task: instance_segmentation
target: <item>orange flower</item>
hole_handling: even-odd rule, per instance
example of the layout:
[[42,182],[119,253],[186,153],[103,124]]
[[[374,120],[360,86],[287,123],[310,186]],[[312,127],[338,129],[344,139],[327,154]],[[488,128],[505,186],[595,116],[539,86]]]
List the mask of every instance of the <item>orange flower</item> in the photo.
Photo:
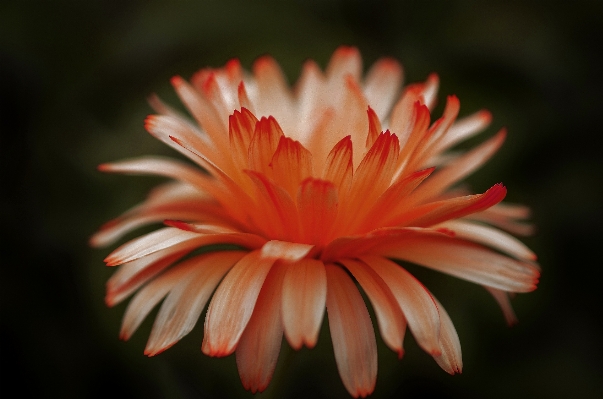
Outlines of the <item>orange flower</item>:
[[485,286],[500,304],[509,322],[514,320],[507,293],[534,291],[539,275],[535,254],[502,229],[519,234],[529,234],[530,226],[520,221],[528,216],[525,207],[500,204],[507,190],[499,183],[482,194],[468,195],[452,187],[490,158],[504,141],[504,130],[466,153],[447,152],[454,145],[488,127],[491,117],[485,110],[456,121],[460,103],[455,96],[448,97],[442,117],[431,123],[430,111],[436,100],[438,77],[431,74],[424,83],[410,85],[398,96],[403,73],[399,64],[389,58],[378,61],[363,79],[359,51],[344,46],[335,52],[324,74],[312,60],[307,62],[293,91],[289,88],[276,62],[267,56],[256,61],[250,75],[234,59],[221,69],[202,69],[188,82],[176,76],[171,81],[194,122],[153,97],[150,103],[159,114],[147,118],[146,130],[202,167],[160,157],[147,157],[100,165],[102,171],[164,176],[176,180],[157,187],[144,202],[101,228],[91,241],[94,246],[109,245],[133,229],[149,223],[164,222],[165,227],[124,244],[105,258],[109,266],[122,265],[108,282],[106,302],[111,307],[137,291],[125,313],[120,337],[128,339],[156,304],[163,300],[144,353],[152,357],[168,348],[192,330],[208,300],[202,351],[209,356],[225,356],[234,352],[243,386],[253,392],[265,390],[273,374],[283,334],[294,349],[315,346],[326,306],[337,366],[343,382],[350,395],[363,397],[373,392],[377,370],[377,351],[373,325],[357,286],[361,287],[373,306],[380,331],[387,346],[402,356],[404,335],[407,325],[420,346],[448,373],[462,372],[460,340],[446,311],[422,284],[391,258],[411,262]]

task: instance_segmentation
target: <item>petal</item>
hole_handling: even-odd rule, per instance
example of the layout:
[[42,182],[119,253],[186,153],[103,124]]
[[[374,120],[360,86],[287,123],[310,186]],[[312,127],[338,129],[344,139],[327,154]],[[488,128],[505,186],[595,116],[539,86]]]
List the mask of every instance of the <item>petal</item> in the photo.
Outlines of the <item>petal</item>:
[[255,187],[256,191],[255,199],[260,203],[256,208],[256,212],[250,212],[255,221],[257,226],[263,229],[266,235],[286,241],[294,241],[299,234],[298,213],[295,204],[288,193],[280,187],[268,180],[266,176],[260,173],[252,171],[245,171],[251,179]]
[[333,265],[326,265],[327,285],[327,297],[326,302],[329,324],[338,371],[345,387],[353,397],[365,397],[373,392],[376,380],[377,370],[377,351],[374,331],[368,311],[361,296],[352,280],[340,267]]
[[500,203],[481,212],[467,216],[467,218],[474,220],[482,221],[495,226],[516,235],[527,236],[532,235],[535,229],[533,225],[525,222],[520,221],[517,219],[524,219],[528,218],[530,214],[530,210],[528,207],[521,205],[504,203]]
[[134,292],[144,284],[153,278],[169,266],[192,250],[192,248],[178,249],[169,248],[123,264],[118,269],[107,282],[106,286],[107,290],[105,298],[105,301],[108,306],[114,306],[118,304]]
[[506,321],[509,326],[517,324],[518,320],[510,302],[509,296],[506,291],[499,290],[495,288],[484,286],[485,289],[492,295],[499,305],[502,311]]
[[399,305],[417,342],[424,350],[433,355],[440,355],[439,339],[440,331],[440,317],[436,303],[430,293],[421,283],[402,267],[387,259],[377,256],[363,256],[359,258],[372,268],[388,286]]
[[385,58],[377,61],[369,70],[365,78],[364,93],[369,103],[375,110],[379,118],[385,118],[390,110],[402,82],[402,68],[398,62],[389,58]]
[[384,256],[400,259],[421,265],[479,284],[507,291],[518,292],[528,292],[535,290],[539,275],[538,267],[533,264],[512,259],[494,252],[486,248],[470,242],[449,237],[444,235],[436,236],[422,237],[415,235],[395,244],[389,243],[381,248],[374,250],[379,252]]
[[273,115],[279,120],[285,120],[291,113],[291,95],[287,81],[278,63],[272,58],[268,56],[264,56],[257,59],[253,65],[253,72],[255,76],[258,90],[258,95],[255,104],[259,115]]
[[256,249],[261,247],[266,243],[266,239],[258,235],[249,233],[241,233],[228,227],[214,224],[195,224],[178,221],[166,220],[164,224],[186,231],[196,232],[203,235],[204,239],[202,245],[219,244],[229,244],[241,246],[250,249]]
[[351,136],[346,136],[335,145],[328,156],[326,166],[323,175],[323,179],[333,182],[340,196],[346,194],[351,186],[353,175],[353,164],[352,160],[353,156],[353,152]]
[[334,184],[328,181],[310,178],[302,181],[297,194],[297,206],[300,216],[301,238],[301,242],[310,242],[319,245],[325,245],[328,241],[333,229],[333,225],[337,216],[338,208],[338,198],[337,191]]
[[439,227],[446,228],[454,232],[456,237],[482,244],[498,250],[514,257],[530,261],[536,261],[536,255],[520,241],[514,237],[498,229],[488,226],[464,220],[450,220],[437,226]]
[[281,137],[284,136],[282,130],[274,118],[271,116],[267,118],[262,117],[256,125],[253,137],[249,145],[248,158],[248,166],[251,170],[270,175],[271,171],[269,167],[271,161],[276,150]]
[[293,196],[297,193],[298,187],[302,180],[312,175],[312,154],[298,142],[284,136],[281,136],[279,143],[273,156],[270,164],[274,181]]
[[283,283],[282,304],[282,316],[285,335],[292,348],[298,350],[305,344],[308,348],[312,348],[316,344],[325,309],[327,286],[326,274],[324,265],[321,261],[307,258],[288,265]]
[[504,199],[507,191],[505,187],[501,184],[497,184],[482,194],[472,195],[447,199],[429,203],[419,206],[393,219],[395,224],[400,226],[409,225],[423,227],[428,227],[448,220],[462,217],[474,213],[482,211],[498,203]]
[[99,164],[98,169],[104,172],[123,173],[149,175],[157,175],[172,178],[181,181],[189,183],[202,190],[212,192],[212,186],[216,183],[213,179],[196,168],[172,159],[158,157],[147,156],[111,163]]
[[377,115],[373,109],[369,105],[367,112],[369,123],[369,131],[367,137],[366,144],[366,148],[371,148],[379,136],[382,131],[382,126],[380,121]]
[[176,266],[156,278],[139,291],[130,302],[124,314],[120,334],[120,338],[124,340],[128,340],[150,312],[172,288],[182,281],[186,281],[191,274],[195,269],[195,265],[191,263],[185,263]]
[[440,141],[437,146],[434,152],[439,153],[443,152],[454,145],[471,137],[484,130],[491,124],[492,116],[490,112],[486,110],[481,110],[471,115],[458,120],[454,123]]
[[280,260],[286,262],[296,262],[306,257],[310,253],[314,246],[309,244],[304,244],[274,240],[269,241],[261,248],[261,257],[268,259]]
[[[363,113],[368,109],[368,104],[356,80],[348,75],[345,80],[345,84],[343,94],[343,98],[336,103],[338,107],[334,125],[329,135],[323,136],[323,148],[332,148],[340,138],[351,135],[352,142],[358,145],[366,142],[366,136],[369,130],[368,120]],[[353,161],[354,165],[358,165],[362,159],[363,151],[356,151],[353,155]]]
[[225,224],[231,224],[228,215],[224,215],[223,209],[217,203],[197,197],[193,197],[183,201],[176,201],[164,204],[151,202],[147,202],[133,209],[120,217],[109,222],[102,226],[99,231],[92,236],[90,240],[90,244],[97,247],[106,246],[112,244],[131,231],[145,225],[158,222],[162,222],[167,219],[188,220],[202,220]]
[[245,389],[249,390],[253,393],[264,391],[270,382],[277,362],[281,346],[283,331],[281,316],[281,296],[283,288],[283,277],[287,268],[281,265],[275,265],[271,270],[266,279],[258,298],[252,315],[241,337],[236,350],[236,361],[242,383]]
[[248,254],[237,263],[226,276],[218,287],[212,299],[207,312],[204,329],[205,333],[201,350],[207,355],[220,357],[229,355],[234,351],[245,328],[253,312],[258,295],[266,277],[275,260],[271,258],[263,258],[260,251],[256,250]]
[[235,110],[233,114],[229,116],[229,137],[231,154],[236,164],[240,169],[244,169],[248,168],[248,157],[249,147],[254,134],[257,119],[250,111],[243,107],[240,111]]
[[455,328],[449,316],[443,307],[437,299],[433,297],[438,307],[441,321],[440,338],[440,342],[441,354],[433,357],[440,367],[450,374],[461,373],[462,371],[462,355],[460,342]]
[[431,174],[435,168],[430,168],[415,172],[400,180],[390,186],[375,202],[370,209],[365,217],[366,221],[374,226],[388,226],[396,224],[391,221],[396,214],[396,208],[403,208],[407,201],[405,201],[409,194]]
[[406,321],[398,303],[387,285],[379,275],[370,267],[360,261],[349,259],[344,259],[340,261],[352,274],[366,293],[375,311],[382,337],[388,347],[397,353],[400,359],[404,352],[402,347],[406,326]]
[[181,263],[178,267],[187,267],[191,262],[193,270],[186,278],[181,280],[171,291],[163,303],[156,319],[145,349],[145,355],[153,356],[169,348],[190,332],[195,325],[210,296],[221,279],[228,270],[246,254],[242,251],[228,251],[226,252],[215,252],[202,255],[189,259]]
[[214,106],[201,96],[199,92],[179,76],[174,76],[171,81],[180,99],[197,121],[203,128],[208,135],[214,145],[224,153],[227,148],[228,128],[226,124],[227,120],[221,117],[219,113]]
[[188,248],[200,245],[198,242],[202,242],[204,237],[198,234],[173,228],[168,227],[153,232],[130,241],[118,248],[105,258],[105,262],[110,266],[121,264],[131,261],[167,248],[172,248],[172,252],[176,252],[184,250]]
[[389,187],[399,152],[399,143],[396,136],[386,131],[379,136],[360,164],[354,175],[352,185],[348,196],[342,198],[342,210],[338,221],[337,228],[354,234],[367,231],[362,225],[363,218],[370,209],[366,204],[373,204],[378,197]]
[[450,163],[443,169],[435,173],[416,190],[413,196],[418,200],[423,200],[438,196],[448,188],[480,167],[501,147],[507,132],[503,129],[493,137]]
[[355,80],[359,80],[362,70],[362,60],[358,49],[353,47],[341,46],[335,50],[326,69],[326,76],[329,81],[335,81],[342,78],[347,75],[351,75]]

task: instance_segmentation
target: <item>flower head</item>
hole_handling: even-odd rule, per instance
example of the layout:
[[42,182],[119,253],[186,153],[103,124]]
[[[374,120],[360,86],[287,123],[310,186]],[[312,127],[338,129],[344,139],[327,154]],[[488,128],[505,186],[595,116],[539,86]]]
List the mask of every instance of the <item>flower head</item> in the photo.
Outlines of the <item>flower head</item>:
[[373,324],[359,290],[360,286],[372,304],[383,341],[401,357],[406,328],[443,369],[452,374],[462,371],[460,340],[446,311],[425,287],[393,259],[414,263],[485,286],[500,304],[509,322],[514,320],[507,293],[535,290],[539,273],[533,252],[505,231],[527,235],[531,227],[520,220],[528,217],[526,207],[501,204],[507,189],[498,183],[482,194],[469,195],[454,186],[490,158],[504,141],[504,129],[469,152],[448,152],[455,144],[487,128],[491,115],[485,110],[458,120],[459,99],[448,96],[442,118],[432,121],[431,112],[436,100],[438,77],[431,74],[424,83],[409,85],[399,94],[402,77],[401,65],[390,59],[379,60],[363,78],[360,55],[355,48],[338,48],[324,73],[311,61],[306,62],[296,86],[290,90],[279,67],[269,56],[258,59],[248,74],[235,59],[220,69],[202,69],[188,82],[177,76],[171,82],[193,119],[182,115],[152,96],[151,105],[159,113],[146,119],[146,130],[198,165],[153,156],[100,165],[102,171],[165,176],[173,180],[154,189],[144,202],[101,228],[91,241],[94,246],[109,245],[133,229],[149,223],[164,222],[165,227],[123,244],[105,259],[108,266],[121,265],[108,282],[106,301],[111,307],[136,292],[125,313],[120,337],[128,340],[149,312],[163,299],[144,353],[153,356],[168,348],[192,330],[207,302],[202,351],[209,356],[225,356],[235,352],[242,384],[253,392],[266,389],[276,364],[283,334],[293,348],[314,347],[326,307],[338,371],[349,394],[363,397],[373,392],[377,370],[377,351]]

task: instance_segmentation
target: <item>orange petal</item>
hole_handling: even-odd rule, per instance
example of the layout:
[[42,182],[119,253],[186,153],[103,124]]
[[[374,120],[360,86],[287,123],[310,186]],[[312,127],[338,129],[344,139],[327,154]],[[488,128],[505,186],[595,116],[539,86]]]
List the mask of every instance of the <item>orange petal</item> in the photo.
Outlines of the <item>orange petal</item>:
[[416,199],[426,199],[435,197],[439,195],[447,189],[483,165],[501,146],[506,136],[506,132],[503,128],[495,136],[453,161],[443,169],[438,171],[431,176],[413,195]]
[[318,260],[306,258],[292,264],[288,265],[283,283],[282,304],[282,315],[285,335],[291,347],[297,350],[305,344],[309,348],[315,347],[324,313],[327,289],[326,273],[323,263]]
[[227,124],[227,119],[221,117],[220,113],[214,108],[212,104],[208,102],[201,96],[199,92],[179,76],[174,76],[171,81],[179,97],[189,111],[209,136],[211,140],[223,154],[226,154],[227,144],[226,140],[228,136]]
[[213,291],[226,272],[246,254],[242,251],[229,251],[225,252],[215,252],[201,255],[182,262],[178,267],[187,267],[191,262],[192,271],[185,279],[181,279],[172,289],[164,301],[156,318],[148,341],[145,350],[146,355],[153,356],[169,348],[190,332],[193,328]]
[[362,231],[361,225],[363,218],[370,209],[370,207],[375,201],[389,186],[394,172],[394,168],[399,154],[399,143],[396,136],[387,131],[379,135],[379,136],[358,167],[354,175],[352,185],[348,197],[342,197],[343,209],[340,214],[342,218],[345,214],[345,219],[341,219],[341,223],[337,226],[345,231],[357,233],[359,228]]
[[378,274],[370,267],[360,261],[349,259],[344,259],[340,261],[353,275],[365,292],[374,308],[382,337],[387,346],[398,354],[398,358],[401,358],[404,352],[402,345],[405,333],[406,325],[406,320],[396,300],[388,286]]
[[377,371],[377,352],[375,336],[369,313],[363,300],[354,283],[344,270],[334,265],[326,265],[327,285],[327,295],[326,304],[332,341],[338,370],[345,387],[353,397],[365,397],[373,392],[375,386]]
[[400,139],[400,143],[404,147],[409,140],[410,135],[417,122],[417,110],[424,108],[425,112],[429,115],[429,110],[425,104],[423,96],[424,84],[413,84],[406,87],[400,99],[394,106],[391,113],[390,120],[389,129],[397,135]]
[[299,226],[297,212],[295,205],[289,194],[281,188],[270,181],[263,174],[252,171],[244,171],[248,174],[255,186],[257,193],[255,197],[260,203],[256,211],[250,215],[256,221],[256,225],[262,227],[268,236],[285,241],[293,242],[299,235]]
[[381,123],[377,115],[373,109],[369,106],[367,110],[368,117],[369,123],[369,130],[366,141],[366,148],[371,148],[379,136],[382,131]]
[[389,260],[379,256],[363,256],[359,258],[372,268],[388,286],[399,305],[417,342],[424,350],[433,355],[441,354],[439,343],[440,327],[440,317],[436,303],[431,295],[425,287],[413,276],[403,268]]
[[272,171],[269,166],[280,139],[284,135],[275,118],[271,116],[267,118],[263,117],[257,123],[255,128],[254,135],[249,146],[248,157],[248,161],[249,169],[266,174],[270,176]]
[[260,251],[256,250],[245,255],[230,271],[219,285],[210,303],[206,316],[204,329],[205,333],[201,350],[207,355],[220,357],[229,355],[234,351],[244,330],[252,315],[261,288],[274,262],[272,258],[263,258]]
[[312,175],[312,154],[298,142],[284,136],[281,136],[277,147],[270,164],[272,171],[272,176],[275,182],[286,190],[292,197],[296,194],[299,185],[302,180]]
[[281,298],[283,287],[283,278],[286,268],[276,264],[267,276],[261,291],[257,299],[253,313],[240,339],[236,349],[236,361],[240,377],[244,388],[254,393],[264,391],[271,380],[279,356],[283,332],[283,326],[281,318]]
[[326,166],[323,175],[323,179],[333,182],[340,196],[347,194],[351,186],[353,174],[353,164],[352,160],[353,156],[353,152],[351,136],[346,136],[335,145],[328,156]]
[[389,58],[385,58],[377,61],[368,71],[365,79],[364,92],[369,104],[375,109],[377,115],[381,118],[385,118],[391,109],[394,100],[399,91],[402,80],[402,68],[398,62]]
[[367,226],[383,226],[389,226],[394,224],[389,222],[395,215],[395,211],[396,207],[403,208],[406,201],[407,196],[432,173],[435,168],[430,168],[413,173],[391,185],[375,202],[370,209],[365,217]]
[[249,147],[254,134],[255,127],[258,121],[256,117],[246,108],[243,108],[239,111],[235,110],[233,114],[229,116],[229,135],[231,154],[237,166],[241,169],[247,168]]
[[400,259],[421,265],[479,284],[511,292],[527,292],[535,290],[539,275],[538,267],[534,264],[515,260],[492,251],[486,248],[470,242],[449,237],[443,235],[438,236],[421,237],[417,235],[406,239],[396,244],[387,244],[378,250],[383,256]]
[[459,218],[474,213],[482,211],[491,207],[503,200],[507,191],[505,187],[499,183],[489,189],[485,193],[447,199],[429,203],[419,206],[404,213],[394,219],[396,225],[401,225],[427,227],[449,220]]
[[337,216],[338,204],[338,198],[337,191],[333,183],[323,180],[308,178],[301,183],[297,196],[297,206],[298,208],[301,232],[301,242],[314,243],[318,245],[322,245],[326,244],[331,235],[333,229],[333,225]]

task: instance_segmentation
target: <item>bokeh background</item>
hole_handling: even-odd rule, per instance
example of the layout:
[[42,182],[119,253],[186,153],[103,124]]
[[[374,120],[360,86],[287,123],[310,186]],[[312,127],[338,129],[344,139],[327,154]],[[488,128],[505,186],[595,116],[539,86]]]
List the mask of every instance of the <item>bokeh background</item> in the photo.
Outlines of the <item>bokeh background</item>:
[[[211,1],[8,1],[0,3],[0,166],[1,184],[0,351],[2,396],[76,398],[134,397],[161,398],[251,397],[241,386],[233,356],[214,360],[201,354],[202,324],[169,351],[150,359],[142,354],[154,318],[150,316],[128,344],[117,337],[125,304],[110,309],[104,306],[104,283],[113,272],[101,262],[111,249],[90,249],[86,241],[99,225],[140,201],[158,179],[102,174],[95,169],[98,163],[145,154],[176,155],[144,132],[143,119],[151,112],[145,98],[154,91],[173,104],[177,103],[168,79],[175,74],[188,78],[200,67],[221,65],[236,56],[247,69],[260,54],[273,54],[293,84],[305,59],[314,58],[323,67],[339,44],[359,46],[367,67],[382,55],[397,58],[405,65],[405,82],[423,80],[433,70],[441,77],[440,114],[445,94],[458,94],[463,116],[485,107],[494,113],[493,126],[473,143],[477,143],[506,125],[510,134],[504,147],[485,168],[468,179],[477,193],[502,180],[509,189],[508,200],[530,205],[539,233],[525,240],[538,254],[544,272],[538,290],[513,300],[520,324],[508,329],[496,304],[481,287],[415,267],[410,269],[432,290],[449,311],[462,341],[464,374],[449,377],[407,334],[405,358],[399,362],[378,337],[380,367],[374,398],[404,397],[478,398],[603,397],[601,298],[602,172],[601,118],[603,18],[602,1],[441,1],[435,2],[383,0]],[[337,373],[326,322],[316,349],[294,352],[284,343],[274,380],[262,397],[348,397]]]

